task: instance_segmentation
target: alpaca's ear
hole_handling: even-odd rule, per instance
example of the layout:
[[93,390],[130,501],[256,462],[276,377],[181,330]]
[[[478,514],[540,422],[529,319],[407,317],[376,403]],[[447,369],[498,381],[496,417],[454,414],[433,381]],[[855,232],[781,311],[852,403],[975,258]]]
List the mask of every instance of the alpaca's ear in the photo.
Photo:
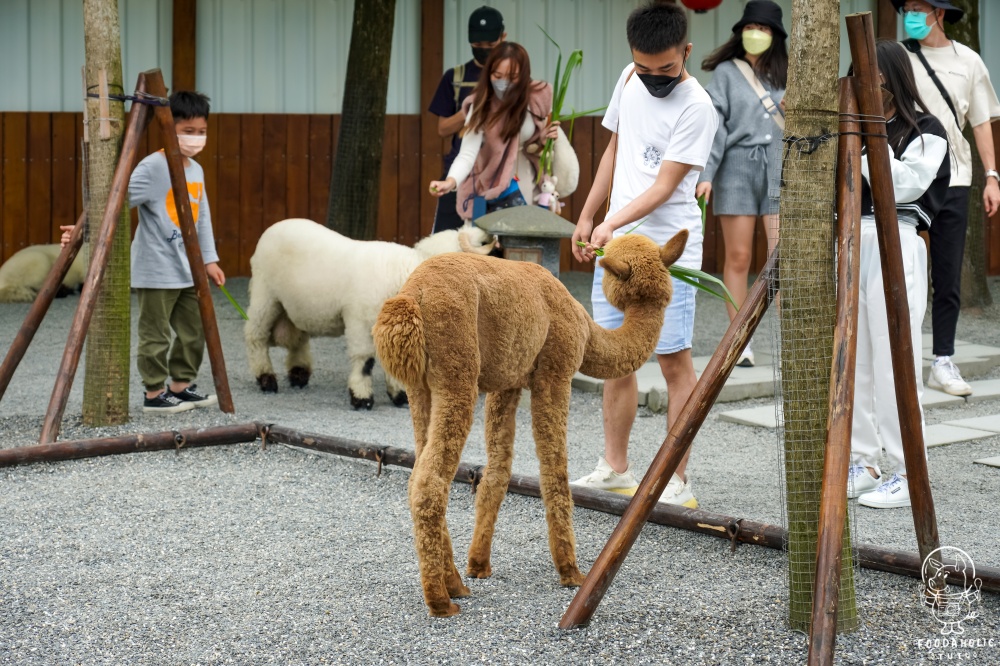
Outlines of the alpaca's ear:
[[600,260],[600,266],[606,271],[612,274],[620,280],[625,281],[631,277],[632,270],[629,264],[619,258],[606,256]]
[[682,229],[660,249],[660,257],[664,265],[669,268],[680,258],[684,251],[689,233],[687,229]]

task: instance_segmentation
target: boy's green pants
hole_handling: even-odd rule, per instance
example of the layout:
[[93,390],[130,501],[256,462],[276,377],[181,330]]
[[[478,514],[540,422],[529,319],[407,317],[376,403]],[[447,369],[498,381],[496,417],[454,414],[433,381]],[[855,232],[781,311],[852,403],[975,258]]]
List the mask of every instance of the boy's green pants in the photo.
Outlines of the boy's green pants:
[[[178,289],[136,289],[139,305],[137,366],[144,385],[147,391],[153,391],[163,387],[168,377],[178,382],[190,382],[195,379],[203,359],[205,340],[195,287]],[[171,345],[171,328],[177,336]]]

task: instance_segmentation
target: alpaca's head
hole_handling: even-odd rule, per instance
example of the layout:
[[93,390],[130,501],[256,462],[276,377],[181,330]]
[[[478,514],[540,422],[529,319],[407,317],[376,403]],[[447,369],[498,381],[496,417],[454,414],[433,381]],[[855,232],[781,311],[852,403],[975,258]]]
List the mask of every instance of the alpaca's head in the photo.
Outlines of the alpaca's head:
[[641,303],[666,307],[672,297],[672,284],[668,269],[683,253],[688,236],[687,230],[681,230],[660,249],[653,240],[638,234],[628,234],[615,238],[606,245],[604,257],[599,262],[605,271],[602,286],[609,303],[620,310],[626,310],[629,306]]
[[418,242],[414,247],[419,252],[427,257],[448,252],[468,252],[486,255],[495,247],[496,239],[478,227],[467,223],[464,227],[458,230],[447,230],[438,232]]

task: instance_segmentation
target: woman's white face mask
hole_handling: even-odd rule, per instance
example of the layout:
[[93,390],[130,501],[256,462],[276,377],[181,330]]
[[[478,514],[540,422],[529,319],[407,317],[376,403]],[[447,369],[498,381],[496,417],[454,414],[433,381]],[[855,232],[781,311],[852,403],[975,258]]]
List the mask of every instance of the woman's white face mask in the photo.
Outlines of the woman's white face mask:
[[207,139],[207,135],[196,135],[180,134],[177,135],[180,152],[186,157],[193,157],[202,151],[206,145]]
[[504,94],[510,85],[510,80],[506,79],[492,79],[491,82],[495,93],[498,99],[502,99]]

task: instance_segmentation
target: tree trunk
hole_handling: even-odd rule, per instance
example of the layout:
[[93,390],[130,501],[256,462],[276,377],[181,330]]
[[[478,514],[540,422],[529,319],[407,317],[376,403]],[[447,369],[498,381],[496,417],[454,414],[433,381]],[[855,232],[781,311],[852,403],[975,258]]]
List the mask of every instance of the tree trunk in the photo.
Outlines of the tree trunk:
[[331,181],[327,221],[327,226],[349,237],[360,240],[373,240],[376,235],[386,101],[395,9],[395,0],[356,0],[344,92],[340,130]]
[[[819,513],[827,419],[836,304],[834,212],[837,145],[835,140],[820,141],[810,153],[808,142],[786,143],[780,204],[780,288],[781,358],[789,570],[789,621],[792,629],[808,632],[814,587]],[[793,0],[787,93],[786,141],[789,137],[820,137],[838,130],[837,87],[840,15],[839,0]],[[837,627],[842,631],[857,628],[857,620],[849,529],[845,526]]]
[[[106,271],[95,306],[94,314],[87,337],[83,409],[83,418],[86,425],[99,426],[120,424],[128,421],[128,399],[130,372],[130,226],[127,202],[120,217]],[[91,249],[96,241],[99,227],[106,206],[113,174],[119,157],[124,129],[124,102],[109,99],[105,105],[97,98],[88,97],[86,104],[88,122],[85,131],[89,140],[86,146],[86,207]],[[109,94],[123,93],[120,29],[117,0],[83,0],[87,92],[101,94],[101,71],[105,72]]]
[[[982,197],[985,179],[979,154],[973,135],[971,126],[967,124],[963,133],[972,150],[972,181],[969,193],[968,226],[961,278],[961,302],[964,309],[981,309],[992,304],[987,278],[988,250],[985,240],[985,212]],[[965,45],[978,53],[980,52],[978,0],[952,0],[954,5],[965,11],[965,17],[956,24],[944,23],[948,37]]]

